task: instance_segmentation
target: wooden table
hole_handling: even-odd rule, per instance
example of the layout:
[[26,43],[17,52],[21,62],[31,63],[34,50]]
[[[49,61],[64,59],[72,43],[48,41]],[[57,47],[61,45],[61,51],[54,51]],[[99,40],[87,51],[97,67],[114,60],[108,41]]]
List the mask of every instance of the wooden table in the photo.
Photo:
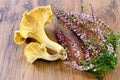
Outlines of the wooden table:
[[[61,8],[65,10],[67,12],[72,11],[70,10],[80,13],[80,4],[81,6],[80,0],[33,0],[0,0],[0,80],[96,80],[95,78],[91,76],[91,74],[84,72],[76,71],[62,64],[63,63],[59,60],[55,62],[49,62],[42,60],[38,60],[33,64],[27,62],[25,57],[23,54],[24,45],[19,46],[14,43],[13,40],[14,31],[18,29],[19,29],[19,24],[22,17],[22,13],[25,11],[29,11],[38,6],[39,5],[47,5],[52,3],[57,5]],[[95,14],[99,17],[105,20],[105,21],[114,31],[115,32],[120,31],[120,0],[83,0],[85,5],[87,5],[88,8],[90,8],[89,5],[90,3],[94,6],[95,10]],[[120,66],[120,60],[116,70],[114,71],[112,71],[106,72],[105,78],[102,80],[120,80],[120,74],[119,70]],[[52,30],[53,32],[52,26],[49,26],[47,30],[45,31],[51,35],[53,40],[55,40],[54,36],[53,38]],[[120,53],[119,56],[120,58]]]

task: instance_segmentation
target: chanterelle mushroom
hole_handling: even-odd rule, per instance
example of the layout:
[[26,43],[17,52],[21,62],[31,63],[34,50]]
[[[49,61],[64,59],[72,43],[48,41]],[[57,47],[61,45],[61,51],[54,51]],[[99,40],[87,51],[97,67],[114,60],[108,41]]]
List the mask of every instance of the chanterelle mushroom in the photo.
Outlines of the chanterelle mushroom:
[[[54,42],[48,38],[45,32],[44,27],[50,23],[52,19],[52,15],[53,17],[51,8],[48,4],[48,6],[40,6],[36,8],[30,12],[25,12],[23,15],[23,17],[20,24],[20,31],[16,31],[14,36],[14,40],[16,44],[23,44],[27,38],[31,38],[35,39],[38,43],[32,43],[28,44],[25,49],[25,55],[27,58],[29,62],[33,62],[35,59],[39,57],[40,56],[32,58],[34,56],[31,56],[31,54],[37,56],[36,54],[38,54],[38,51],[35,55],[35,51],[33,50],[40,51],[39,53],[42,53],[40,54],[44,56],[39,58],[42,58],[48,60],[53,60],[51,61],[58,59],[58,58],[62,59],[63,59],[63,60],[67,58],[67,55],[63,47],[57,43],[55,42]],[[46,46],[41,46],[45,48],[44,49],[46,52],[41,49],[43,49],[43,48],[38,47],[33,46],[33,44],[37,46],[38,46],[39,43],[39,47],[40,46],[43,44],[47,45]],[[55,55],[51,55],[47,53],[47,51],[50,52],[55,53],[57,54]],[[31,45],[33,49],[31,51],[30,47]],[[62,57],[60,58],[60,54]],[[48,49],[46,50],[46,47]],[[38,50],[39,49],[41,50]]]
[[46,45],[45,44],[41,44],[32,42],[30,43],[25,47],[24,52],[25,56],[27,57],[27,61],[32,63],[33,62],[37,59],[39,59],[37,58],[41,59],[39,58],[44,59],[49,61],[53,61],[59,59],[63,59],[64,56],[60,55],[62,54],[57,54],[51,55],[47,52]]

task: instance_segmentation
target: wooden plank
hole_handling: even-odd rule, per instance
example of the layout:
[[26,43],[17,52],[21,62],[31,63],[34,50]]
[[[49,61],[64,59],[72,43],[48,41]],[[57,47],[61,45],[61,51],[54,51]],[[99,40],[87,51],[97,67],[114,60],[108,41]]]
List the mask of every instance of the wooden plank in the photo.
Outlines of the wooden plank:
[[[27,62],[25,57],[23,54],[24,45],[19,46],[14,43],[13,40],[14,31],[18,29],[19,29],[19,24],[22,17],[22,13],[25,11],[29,11],[39,5],[45,5],[52,4],[52,3],[63,9],[67,12],[71,11],[75,11],[79,13],[80,13],[80,0],[33,0],[10,0],[12,1],[6,0],[0,0],[0,80],[96,80],[91,74],[84,72],[76,71],[67,66],[63,65],[62,61],[50,62],[49,62],[42,60],[38,60],[33,64],[31,64]],[[120,1],[118,0],[84,0],[84,4],[89,8],[89,4],[91,3],[94,7],[95,9],[95,13],[98,17],[103,19],[114,31],[115,33],[119,31],[120,31],[120,22],[119,24],[120,16]],[[107,72],[104,79],[102,80],[119,80],[120,76],[119,68],[120,66],[120,60],[116,70]],[[49,25],[46,30],[46,31],[52,39],[53,40],[55,40],[53,33],[53,30],[54,26],[50,25]]]

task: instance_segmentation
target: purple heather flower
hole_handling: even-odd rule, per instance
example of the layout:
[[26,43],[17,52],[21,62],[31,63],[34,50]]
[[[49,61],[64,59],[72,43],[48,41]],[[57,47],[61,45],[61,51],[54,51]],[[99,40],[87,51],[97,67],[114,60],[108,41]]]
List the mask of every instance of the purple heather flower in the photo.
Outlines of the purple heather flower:
[[107,45],[107,46],[109,53],[110,54],[114,52],[114,48],[112,44],[111,44]]
[[74,26],[74,28],[79,28],[76,26]]
[[79,56],[80,58],[80,51],[76,51],[74,54],[74,56],[78,58]]
[[72,60],[71,62],[71,66],[76,67],[78,65],[75,60]]
[[80,20],[79,25],[84,23],[82,22],[84,21],[81,21]]
[[93,22],[92,18],[89,18],[87,19],[91,22]]
[[83,33],[80,37],[82,39],[87,35]]
[[86,61],[89,61],[90,60],[90,56],[88,47],[86,45],[85,55]]
[[72,50],[74,51],[78,50],[72,46]]
[[69,27],[71,25],[68,21],[67,24]]
[[72,30],[75,32],[78,30],[76,29]]
[[104,44],[101,40],[100,45],[103,46],[104,46]]
[[90,18],[90,15],[88,14],[87,13],[86,18]]
[[92,31],[94,31],[94,28],[91,28]]
[[92,68],[95,66],[92,64],[89,65],[91,69]]
[[77,13],[73,11],[72,12],[71,10],[69,15],[73,15]]
[[99,41],[101,38],[101,36],[99,34],[98,37]]
[[106,42],[106,39],[104,39],[103,42]]
[[100,28],[97,28],[97,30],[99,33],[103,33],[102,32]]
[[77,36],[80,36],[80,33],[78,33]]
[[71,62],[70,61],[66,61],[63,63],[70,66],[71,64]]
[[94,32],[97,32],[97,30],[98,29],[94,28]]
[[80,14],[80,17],[84,19],[85,17],[86,19],[86,15],[87,14],[84,13]]
[[77,22],[77,26],[78,25],[82,24],[82,20],[81,22]]
[[69,50],[68,49],[67,52],[69,55],[70,57],[71,55]]

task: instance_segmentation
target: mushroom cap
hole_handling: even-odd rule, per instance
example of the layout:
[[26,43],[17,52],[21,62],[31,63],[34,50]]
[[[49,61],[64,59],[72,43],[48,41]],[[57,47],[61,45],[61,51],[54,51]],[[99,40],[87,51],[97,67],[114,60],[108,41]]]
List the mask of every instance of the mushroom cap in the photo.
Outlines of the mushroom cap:
[[[20,31],[15,32],[14,40],[16,44],[22,44],[23,42],[23,40],[20,40],[21,39],[27,39],[29,36],[29,38],[33,38],[39,42],[40,43],[41,43],[41,39],[39,38],[46,38],[46,36],[44,29],[44,26],[48,25],[51,21],[52,19],[52,15],[53,17],[52,11],[50,5],[46,6],[40,6],[36,8],[29,12],[24,12],[23,15],[22,19],[20,23]],[[45,36],[39,36],[41,35],[45,35]],[[18,39],[19,37],[19,40]]]

